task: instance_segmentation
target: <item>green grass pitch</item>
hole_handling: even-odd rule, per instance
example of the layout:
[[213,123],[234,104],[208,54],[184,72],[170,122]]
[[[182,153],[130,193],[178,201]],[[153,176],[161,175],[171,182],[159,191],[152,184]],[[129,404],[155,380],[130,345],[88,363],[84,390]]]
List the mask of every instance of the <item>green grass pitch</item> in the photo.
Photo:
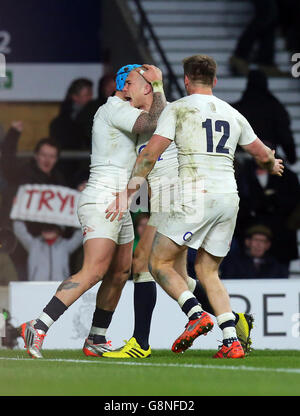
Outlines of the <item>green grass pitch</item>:
[[250,395],[269,396],[300,395],[300,351],[266,350],[255,350],[247,358],[237,360],[227,359],[215,360],[211,358],[214,351],[201,350],[191,350],[179,355],[166,350],[154,350],[151,358],[143,359],[114,360],[101,358],[87,358],[78,350],[44,350],[44,360],[31,360],[25,351],[17,350],[0,350],[0,396],[37,396],[41,395],[66,396],[83,396],[87,395],[108,396],[203,396]]

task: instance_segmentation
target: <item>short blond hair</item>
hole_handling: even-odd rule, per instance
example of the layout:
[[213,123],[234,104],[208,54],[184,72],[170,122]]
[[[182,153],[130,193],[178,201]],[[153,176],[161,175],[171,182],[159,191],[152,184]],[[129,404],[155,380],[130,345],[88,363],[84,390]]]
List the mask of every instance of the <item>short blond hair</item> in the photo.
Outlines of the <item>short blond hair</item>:
[[202,55],[198,54],[200,55],[195,55],[188,57],[183,60],[184,75],[188,77],[192,83],[200,83],[204,85],[213,86],[214,80],[216,76],[217,66],[216,61],[211,57],[207,55]]

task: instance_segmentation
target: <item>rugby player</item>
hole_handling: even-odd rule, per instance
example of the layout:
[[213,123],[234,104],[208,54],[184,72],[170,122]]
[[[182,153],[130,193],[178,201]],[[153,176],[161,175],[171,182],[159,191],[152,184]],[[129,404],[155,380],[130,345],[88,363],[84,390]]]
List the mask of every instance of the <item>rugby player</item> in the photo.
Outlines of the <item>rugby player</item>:
[[89,181],[85,189],[81,194],[78,205],[78,216],[82,227],[83,235],[84,259],[82,268],[79,272],[63,281],[59,286],[55,294],[37,319],[25,323],[20,326],[21,335],[28,353],[32,358],[42,358],[41,350],[44,339],[48,330],[75,301],[86,291],[102,280],[97,296],[96,306],[91,329],[85,348],[89,352],[97,354],[101,351],[106,351],[111,348],[106,342],[105,333],[110,321],[130,272],[132,260],[132,250],[134,235],[132,222],[129,211],[119,223],[113,223],[105,218],[105,209],[108,203],[114,199],[114,193],[123,189],[126,185],[136,159],[135,147],[137,134],[154,131],[158,117],[166,103],[162,87],[162,72],[154,66],[146,66],[149,81],[152,85],[147,83],[147,87],[153,94],[153,101],[148,113],[131,106],[125,99],[122,90],[124,86],[123,80],[133,67],[129,65],[121,68],[118,73],[121,84],[114,97],[110,97],[105,105],[100,107],[95,115],[92,133],[92,150]]
[[[139,154],[131,177],[147,178],[158,158],[169,146],[174,141],[178,150],[179,176],[182,182],[181,199],[181,209],[169,216],[167,221],[159,224],[155,237],[150,258],[151,273],[164,290],[178,303],[189,319],[184,332],[175,341],[172,348],[174,352],[182,352],[191,346],[195,338],[211,330],[214,324],[188,287],[187,283],[174,268],[176,260],[189,246],[198,250],[195,266],[197,276],[205,290],[223,334],[223,344],[213,358],[242,358],[245,354],[237,336],[235,325],[235,317],[231,309],[229,296],[218,275],[219,265],[228,252],[235,226],[239,201],[233,167],[234,154],[237,144],[254,157],[258,164],[272,174],[281,176],[283,171],[282,160],[274,158],[274,153],[256,136],[247,120],[227,103],[214,96],[212,90],[216,83],[216,63],[212,58],[204,55],[197,55],[184,59],[184,81],[188,96],[169,104],[161,115],[155,132],[145,149]],[[134,191],[128,187],[125,191],[118,194],[115,202],[109,206],[107,217],[122,219]],[[195,203],[195,194],[192,189],[197,190]]]

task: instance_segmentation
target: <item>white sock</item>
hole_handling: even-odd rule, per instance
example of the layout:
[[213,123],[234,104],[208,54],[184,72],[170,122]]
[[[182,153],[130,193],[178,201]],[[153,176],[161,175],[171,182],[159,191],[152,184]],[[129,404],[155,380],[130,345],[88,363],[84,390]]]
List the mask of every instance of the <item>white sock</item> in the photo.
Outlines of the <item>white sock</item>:
[[226,326],[222,328],[223,324],[229,321],[233,321],[234,324],[235,320],[235,317],[233,313],[231,312],[226,312],[228,313],[224,313],[216,317],[218,325],[222,329],[223,335],[223,340],[231,338],[237,338],[237,336],[235,326]]
[[94,340],[94,336],[101,336],[106,337],[107,328],[101,328],[92,326],[89,333],[88,338]]
[[44,323],[49,329],[51,326],[54,322],[54,321],[49,315],[44,312],[42,312],[42,313],[39,317],[38,319]]

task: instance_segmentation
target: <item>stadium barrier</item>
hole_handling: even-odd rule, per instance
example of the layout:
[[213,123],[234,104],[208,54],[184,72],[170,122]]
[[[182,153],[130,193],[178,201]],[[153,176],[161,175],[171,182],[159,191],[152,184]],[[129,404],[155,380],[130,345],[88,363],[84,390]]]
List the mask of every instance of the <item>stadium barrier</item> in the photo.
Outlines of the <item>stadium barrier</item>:
[[[251,312],[255,319],[253,334],[253,347],[257,349],[300,349],[300,287],[299,280],[269,279],[267,280],[226,280],[224,283],[231,297],[233,309],[238,312]],[[82,349],[83,342],[89,331],[92,317],[94,311],[96,295],[99,284],[85,294],[71,306],[49,332],[45,340],[44,349]],[[25,321],[36,318],[56,291],[59,282],[10,282],[9,287],[9,308],[12,318],[12,324],[16,326]],[[150,340],[152,348],[159,349],[170,349],[174,340],[182,332],[187,319],[179,308],[177,303],[170,298],[158,287],[157,303],[153,316]],[[133,301],[133,282],[129,281],[125,286],[122,296],[107,334],[112,341],[113,349],[123,345],[124,338],[128,340],[132,335],[134,318]],[[213,331],[206,336],[196,340],[192,348],[197,349],[216,349],[222,336],[216,324]],[[22,342],[19,340],[19,347],[23,348]]]

